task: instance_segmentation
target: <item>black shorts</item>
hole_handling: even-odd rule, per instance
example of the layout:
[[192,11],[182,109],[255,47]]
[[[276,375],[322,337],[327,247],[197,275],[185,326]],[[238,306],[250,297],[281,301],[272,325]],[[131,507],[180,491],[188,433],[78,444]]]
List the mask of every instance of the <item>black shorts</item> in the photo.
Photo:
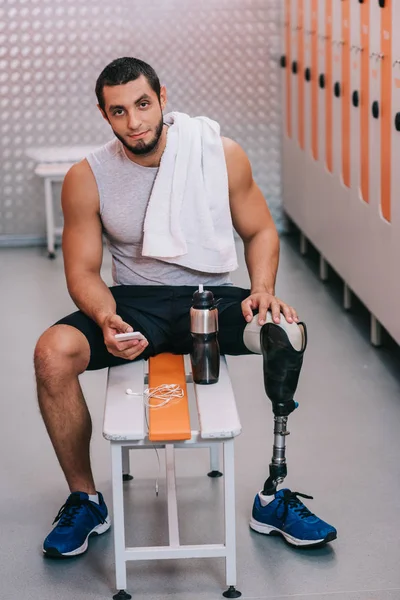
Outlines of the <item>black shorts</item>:
[[[176,354],[188,354],[191,350],[192,340],[190,332],[190,310],[193,294],[197,287],[193,286],[125,286],[109,287],[116,301],[116,313],[135,330],[142,332],[149,343],[138,359],[145,359],[163,352],[170,352]],[[219,325],[218,338],[221,354],[234,355],[251,354],[243,342],[243,333],[246,323],[241,310],[241,302],[250,295],[250,290],[228,285],[229,286],[206,286],[214,295],[215,299],[221,299],[218,305]],[[60,320],[56,324],[65,324],[75,327],[83,333],[89,342],[91,354],[88,370],[95,370],[130,362],[110,354],[105,346],[101,328],[90,318],[81,311],[77,311]]]

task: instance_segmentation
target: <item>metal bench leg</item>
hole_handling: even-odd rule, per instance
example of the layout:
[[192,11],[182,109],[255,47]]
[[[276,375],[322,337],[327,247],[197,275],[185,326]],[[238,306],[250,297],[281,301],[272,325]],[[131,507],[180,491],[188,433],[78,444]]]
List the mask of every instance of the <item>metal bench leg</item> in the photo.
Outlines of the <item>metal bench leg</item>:
[[224,483],[225,511],[225,543],[227,552],[226,561],[226,583],[230,588],[222,595],[227,598],[237,598],[241,596],[241,592],[236,589],[236,533],[235,510],[235,484],[234,461],[234,438],[223,443],[224,453],[224,467],[225,479]]
[[209,446],[210,450],[210,472],[208,473],[208,477],[215,478],[223,476],[219,469],[219,444],[213,443]]
[[45,178],[44,184],[45,190],[46,223],[47,242],[48,258],[52,259],[55,258],[55,249],[54,214],[52,192],[52,184],[50,178]]
[[126,600],[131,599],[131,595],[127,594],[125,590],[127,583],[125,553],[125,539],[124,516],[123,488],[122,471],[122,447],[116,443],[111,443],[112,475],[113,513],[114,546],[115,558],[116,582],[116,588],[120,590],[117,594],[113,596],[113,600]]
[[123,481],[129,481],[133,479],[133,477],[130,473],[130,463],[129,448],[124,446],[123,448],[122,446],[122,470],[123,476],[122,474]]

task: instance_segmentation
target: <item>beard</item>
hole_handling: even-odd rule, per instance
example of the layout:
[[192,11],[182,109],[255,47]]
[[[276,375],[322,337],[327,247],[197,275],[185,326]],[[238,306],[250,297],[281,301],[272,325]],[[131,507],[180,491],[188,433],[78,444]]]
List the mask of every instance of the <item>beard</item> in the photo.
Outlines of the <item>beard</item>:
[[163,117],[162,114],[156,129],[154,136],[147,144],[144,140],[138,140],[137,144],[134,146],[129,145],[123,137],[118,134],[113,130],[115,135],[125,147],[128,150],[133,154],[138,156],[142,156],[150,154],[156,150],[160,140],[162,134],[163,128]]

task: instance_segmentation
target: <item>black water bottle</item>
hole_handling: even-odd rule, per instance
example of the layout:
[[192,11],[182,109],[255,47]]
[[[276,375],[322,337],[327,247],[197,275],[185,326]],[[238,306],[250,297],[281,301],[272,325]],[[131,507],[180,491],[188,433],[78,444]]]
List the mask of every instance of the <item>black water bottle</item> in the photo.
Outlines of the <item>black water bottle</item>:
[[218,310],[215,304],[212,291],[203,290],[203,286],[201,284],[193,296],[193,302],[190,312],[191,332],[193,343],[192,351],[190,355],[191,359],[193,380],[195,383],[204,385],[216,383],[219,379],[220,359],[220,353],[218,341]]

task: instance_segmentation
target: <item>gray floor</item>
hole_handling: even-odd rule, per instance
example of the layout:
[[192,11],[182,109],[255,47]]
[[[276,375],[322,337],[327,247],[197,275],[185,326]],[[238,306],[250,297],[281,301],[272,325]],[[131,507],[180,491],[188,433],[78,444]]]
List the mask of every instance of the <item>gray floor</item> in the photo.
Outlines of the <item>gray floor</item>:
[[[288,598],[332,600],[400,600],[400,552],[397,532],[400,482],[400,411],[398,366],[387,352],[373,350],[366,334],[340,306],[329,287],[322,285],[312,270],[287,241],[283,240],[277,293],[294,305],[308,324],[310,340],[297,397],[301,408],[291,416],[288,443],[289,475],[286,482],[292,489],[315,496],[308,504],[312,510],[338,528],[339,539],[323,549],[309,551],[291,549],[278,538],[268,538],[250,531],[248,523],[253,497],[264,481],[271,453],[272,435],[271,409],[263,391],[259,356],[229,358],[231,373],[244,432],[236,441],[238,584],[244,599]],[[108,534],[93,540],[86,556],[67,562],[45,561],[41,554],[41,543],[68,492],[37,409],[31,356],[36,339],[47,326],[73,308],[65,287],[61,258],[49,262],[41,249],[4,249],[0,251],[1,310],[0,383],[1,388],[0,451],[1,492],[0,497],[0,599],[81,600],[108,599],[114,592],[114,569],[112,535]],[[223,559],[203,560],[130,563],[128,567],[128,589],[136,600],[215,600],[225,588]],[[222,542],[221,504],[223,482],[206,478],[207,458],[205,450],[191,450],[178,454],[178,496],[183,543]],[[126,498],[132,517],[127,534],[129,543],[144,544],[166,542],[164,486],[162,481],[158,499],[153,491],[158,462],[152,450],[133,453],[135,479],[127,485]],[[85,374],[82,379],[94,426],[92,452],[97,488],[104,492],[111,509],[109,448],[101,433],[106,371]],[[238,285],[248,285],[243,266],[233,278]],[[106,256],[103,274],[108,282],[110,261]]]

